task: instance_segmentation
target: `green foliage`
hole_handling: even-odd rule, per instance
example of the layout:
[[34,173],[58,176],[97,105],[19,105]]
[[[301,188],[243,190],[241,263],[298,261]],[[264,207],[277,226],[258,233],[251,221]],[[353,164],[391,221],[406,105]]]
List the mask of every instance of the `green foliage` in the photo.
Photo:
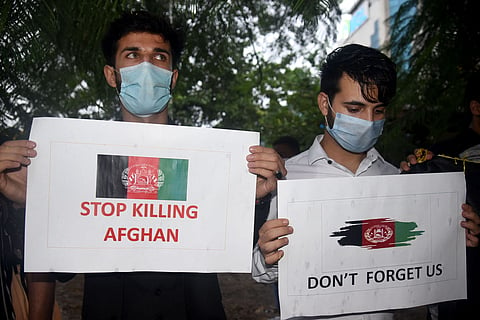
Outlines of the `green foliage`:
[[474,72],[478,72],[480,68],[480,28],[478,28],[478,11],[476,7],[478,0],[441,0],[429,1],[407,0],[392,19],[393,26],[389,48],[399,67],[399,79],[397,96],[393,104],[392,122],[388,125],[391,130],[387,130],[384,138],[390,142],[384,144],[387,155],[398,160],[403,159],[405,154],[412,152],[414,146],[428,147],[433,143],[465,128],[468,124],[469,115],[462,100],[466,79]]
[[[98,41],[107,24],[105,17],[121,9],[122,2],[106,2],[100,9],[97,1],[20,1],[14,0],[4,3],[0,21],[4,22],[1,27],[2,33],[0,43],[0,84],[0,118],[2,125],[2,135],[6,134],[4,130],[8,130],[10,136],[15,129],[17,136],[26,137],[32,117],[45,116],[112,118],[112,112],[98,112],[104,103],[98,97],[105,97],[105,84],[101,70],[102,62]],[[86,115],[81,111],[87,108],[94,111]]]
[[262,108],[262,115],[260,122],[260,131],[265,138],[266,145],[270,145],[277,138],[281,136],[287,135],[295,137],[300,143],[302,149],[308,148],[311,144],[315,136],[321,132],[319,126],[323,121],[322,117],[318,109],[316,95],[319,91],[319,81],[318,77],[314,77],[307,71],[300,69],[293,69],[285,68],[283,64],[271,64],[264,71],[270,81],[263,86],[258,94],[266,97],[269,103],[267,108]]
[[[2,137],[27,137],[32,117],[47,116],[119,119],[118,105],[114,90],[106,85],[102,71],[104,63],[99,44],[101,37],[109,23],[125,10],[145,9],[155,13],[166,13],[179,25],[187,28],[187,44],[180,67],[180,75],[170,108],[171,116],[178,124],[230,128],[261,131],[263,140],[269,143],[280,133],[285,134],[309,124],[302,116],[316,111],[314,83],[319,80],[304,70],[291,70],[279,73],[295,60],[294,52],[316,65],[324,56],[324,47],[333,36],[333,24],[338,18],[338,1],[261,0],[257,1],[197,1],[119,0],[99,1],[87,0],[77,1],[43,0],[2,0],[0,12],[0,129]],[[264,36],[273,33],[277,39],[265,47]],[[263,58],[263,49],[278,59],[272,62]],[[318,39],[316,31],[322,25],[326,26],[324,37]],[[306,53],[308,45],[317,48]],[[271,127],[275,123],[280,124],[278,128]],[[288,127],[289,122],[296,127]],[[308,120],[315,119],[309,115]]]

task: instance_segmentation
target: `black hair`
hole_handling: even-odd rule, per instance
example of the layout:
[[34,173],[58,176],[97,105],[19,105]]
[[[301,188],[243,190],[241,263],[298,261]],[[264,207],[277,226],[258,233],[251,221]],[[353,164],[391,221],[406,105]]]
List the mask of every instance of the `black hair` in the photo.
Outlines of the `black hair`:
[[[327,94],[330,100],[339,92],[339,81],[344,73],[360,84],[362,96],[368,101],[372,103],[381,102],[388,105],[391,100],[394,96],[396,91],[396,66],[394,62],[384,54],[377,50],[372,48],[356,44],[350,44],[336,49],[328,55],[326,60],[321,69],[321,91]],[[375,93],[376,87],[378,90],[378,98]]]
[[[272,143],[273,147],[282,158],[287,158],[291,157],[300,153],[300,145],[297,139],[292,136],[282,136],[278,138]],[[281,145],[285,145],[286,147],[277,148]]]
[[472,100],[474,100],[480,103],[480,73],[473,73],[468,79],[465,90],[464,97],[464,101],[465,105],[469,108],[467,109],[470,110],[469,105]]
[[286,144],[290,146],[297,151],[300,151],[300,147],[299,143],[297,139],[291,136],[281,136],[274,141],[272,145],[274,146],[278,144]]
[[118,46],[118,41],[127,34],[134,32],[144,32],[161,35],[171,46],[172,54],[172,62],[174,67],[176,67],[180,59],[181,54],[184,48],[185,39],[185,35],[182,29],[173,27],[166,17],[162,16],[157,16],[145,11],[135,11],[133,12],[125,12],[118,18],[111,23],[107,32],[104,36],[101,43],[103,53],[108,65],[115,66],[115,57]]

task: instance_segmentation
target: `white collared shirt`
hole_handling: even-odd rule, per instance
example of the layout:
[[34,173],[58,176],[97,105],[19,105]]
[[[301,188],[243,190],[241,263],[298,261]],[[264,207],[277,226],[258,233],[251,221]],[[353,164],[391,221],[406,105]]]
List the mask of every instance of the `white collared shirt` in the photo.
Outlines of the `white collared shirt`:
[[[323,135],[319,135],[315,139],[311,147],[298,155],[287,160],[285,164],[287,171],[286,179],[307,179],[337,177],[346,177],[369,176],[396,174],[401,173],[399,169],[384,160],[382,156],[373,148],[368,151],[366,156],[360,164],[356,172],[352,173],[349,169],[329,158],[320,143],[323,139]],[[252,277],[258,282],[265,283],[273,283],[277,281],[278,277],[278,265],[266,265],[263,256],[256,244],[253,253]],[[369,319],[382,320],[393,319],[393,312],[386,312],[382,313],[378,313],[351,315],[336,317],[328,317],[324,319]],[[267,220],[277,219],[277,198],[275,193],[271,201],[269,214]]]

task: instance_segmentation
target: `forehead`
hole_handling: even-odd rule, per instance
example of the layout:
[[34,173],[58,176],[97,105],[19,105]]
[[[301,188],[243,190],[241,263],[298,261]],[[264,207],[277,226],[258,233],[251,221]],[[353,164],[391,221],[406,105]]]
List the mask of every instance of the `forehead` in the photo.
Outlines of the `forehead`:
[[142,51],[155,51],[155,49],[162,49],[171,52],[171,47],[169,42],[165,40],[163,36],[159,34],[155,34],[144,32],[139,33],[129,33],[122,37],[118,40],[117,53],[121,52],[127,48],[137,48]]
[[[362,93],[362,88],[359,83],[346,74],[344,73],[340,79],[338,84],[339,92],[336,94],[345,96],[345,98],[354,98],[357,100],[365,100],[365,99]],[[378,89],[376,85],[367,86],[363,88],[369,96],[378,99]]]

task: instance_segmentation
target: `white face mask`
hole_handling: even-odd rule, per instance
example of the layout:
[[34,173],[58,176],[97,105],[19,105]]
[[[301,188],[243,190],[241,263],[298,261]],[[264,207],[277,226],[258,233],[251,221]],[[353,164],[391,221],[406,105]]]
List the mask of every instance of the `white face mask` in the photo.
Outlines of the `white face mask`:
[[346,150],[355,153],[362,153],[367,151],[373,147],[382,133],[385,119],[374,121],[370,121],[343,114],[341,113],[335,112],[331,106],[329,99],[328,101],[329,107],[336,114],[333,126],[331,129],[326,118],[327,125],[326,128],[327,132],[331,135],[340,146]]
[[125,108],[131,113],[140,117],[146,117],[159,112],[163,111],[166,107],[171,97],[170,86],[173,73],[170,71],[156,66],[148,62],[144,62],[133,66],[120,68],[121,82],[119,97]]

